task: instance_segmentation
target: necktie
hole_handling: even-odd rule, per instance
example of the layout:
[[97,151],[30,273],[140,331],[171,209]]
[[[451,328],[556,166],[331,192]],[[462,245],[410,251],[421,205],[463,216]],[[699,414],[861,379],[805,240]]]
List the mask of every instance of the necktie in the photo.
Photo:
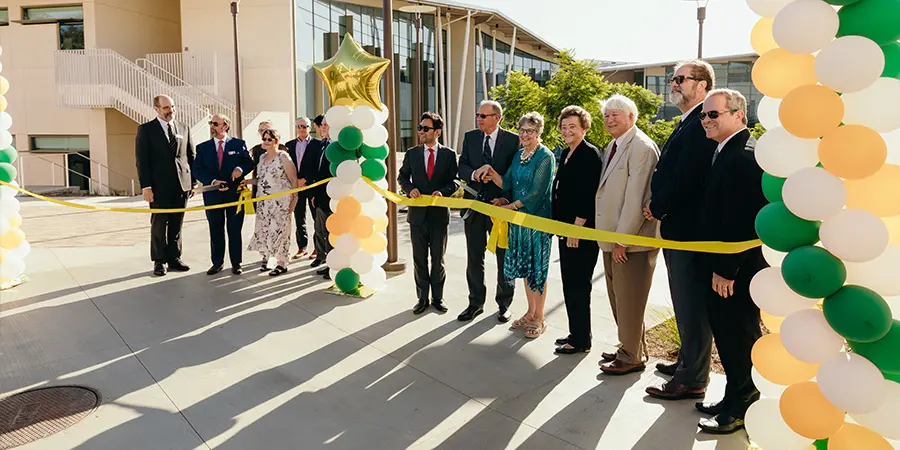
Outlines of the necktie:
[[716,160],[719,155],[721,151],[721,149],[717,149],[713,155],[711,165],[714,165]]
[[607,163],[607,166],[609,166],[613,160],[617,150],[617,141],[614,141],[610,153]]
[[492,164],[492,154],[490,144],[490,140],[491,136],[486,134],[483,149],[483,158],[484,164]]
[[219,140],[218,143],[217,157],[218,161],[218,165],[219,169],[221,169],[223,161],[224,155],[223,140]]
[[435,163],[435,154],[434,149],[429,148],[428,150],[429,154],[427,164],[427,175],[430,181],[433,175]]
[[171,148],[173,152],[177,150],[177,140],[175,136],[175,133],[171,124],[170,122],[168,125],[167,123],[168,129],[169,147]]

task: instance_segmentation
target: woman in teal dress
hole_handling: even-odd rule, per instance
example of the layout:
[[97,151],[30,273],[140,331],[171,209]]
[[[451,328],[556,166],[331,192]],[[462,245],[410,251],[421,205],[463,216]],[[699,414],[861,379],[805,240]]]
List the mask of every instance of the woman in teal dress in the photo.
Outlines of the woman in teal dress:
[[[510,167],[502,177],[492,168],[490,175],[492,181],[507,192],[512,192],[512,202],[502,207],[545,218],[551,218],[551,187],[554,174],[555,159],[551,151],[541,144],[540,139],[544,125],[544,119],[539,113],[531,112],[520,118],[518,130],[522,147],[516,154]],[[525,328],[525,338],[533,339],[539,337],[546,329],[544,318],[544,308],[546,296],[546,285],[551,249],[551,238],[549,234],[509,223],[508,242],[504,264],[504,275],[509,279],[523,278],[528,302],[528,312],[512,323],[512,328]]]

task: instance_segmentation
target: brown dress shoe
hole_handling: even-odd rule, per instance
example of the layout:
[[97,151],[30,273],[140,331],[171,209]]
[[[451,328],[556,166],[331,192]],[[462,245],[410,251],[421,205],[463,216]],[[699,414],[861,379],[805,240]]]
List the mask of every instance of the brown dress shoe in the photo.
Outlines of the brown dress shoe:
[[621,360],[616,359],[606,364],[601,365],[600,368],[603,373],[609,375],[623,375],[637,372],[644,371],[646,367],[644,363],[642,362],[635,364],[626,363]]
[[645,392],[652,397],[663,400],[701,399],[705,397],[706,387],[691,388],[673,380],[663,384],[662,386],[654,387],[653,386],[646,388]]
[[617,358],[617,353],[613,352],[603,352],[602,354],[601,352],[601,357],[604,362],[611,362],[616,360]]

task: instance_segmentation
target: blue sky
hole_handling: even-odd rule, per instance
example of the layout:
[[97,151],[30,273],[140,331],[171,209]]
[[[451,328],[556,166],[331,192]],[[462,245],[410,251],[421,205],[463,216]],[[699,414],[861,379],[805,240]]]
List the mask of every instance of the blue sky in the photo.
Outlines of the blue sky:
[[[696,3],[692,0],[478,0],[477,4],[499,10],[560,48],[575,48],[577,58],[584,58],[638,62],[668,61],[697,56],[697,34]],[[749,40],[750,30],[759,18],[747,6],[744,0],[710,0],[707,9],[707,18],[704,25],[704,56],[709,57],[753,52]]]

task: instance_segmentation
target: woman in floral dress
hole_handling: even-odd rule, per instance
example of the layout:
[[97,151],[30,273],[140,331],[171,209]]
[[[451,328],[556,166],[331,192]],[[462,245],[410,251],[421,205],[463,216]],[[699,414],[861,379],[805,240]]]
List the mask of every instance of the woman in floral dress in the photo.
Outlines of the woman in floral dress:
[[[259,251],[262,256],[261,271],[269,270],[268,263],[271,256],[276,259],[276,266],[268,275],[277,276],[286,272],[290,254],[291,218],[298,200],[296,193],[256,202],[256,219],[254,233],[247,250]],[[261,156],[255,171],[255,178],[246,181],[246,184],[255,184],[257,188],[257,196],[260,197],[296,188],[297,184],[296,169],[290,157],[285,151],[279,150],[280,133],[273,129],[267,129],[262,134],[262,146],[265,151]]]
[[[517,152],[509,169],[502,177],[491,168],[491,180],[506,192],[512,191],[512,202],[502,207],[545,218],[551,217],[551,197],[555,160],[551,151],[541,144],[540,139],[544,125],[544,119],[539,113],[531,112],[520,118],[518,129],[522,148]],[[508,242],[504,265],[504,275],[508,278],[524,278],[529,310],[519,319],[513,322],[512,328],[525,328],[525,338],[533,339],[539,337],[546,329],[544,318],[544,308],[546,297],[546,286],[551,248],[551,238],[549,234],[509,223]]]

